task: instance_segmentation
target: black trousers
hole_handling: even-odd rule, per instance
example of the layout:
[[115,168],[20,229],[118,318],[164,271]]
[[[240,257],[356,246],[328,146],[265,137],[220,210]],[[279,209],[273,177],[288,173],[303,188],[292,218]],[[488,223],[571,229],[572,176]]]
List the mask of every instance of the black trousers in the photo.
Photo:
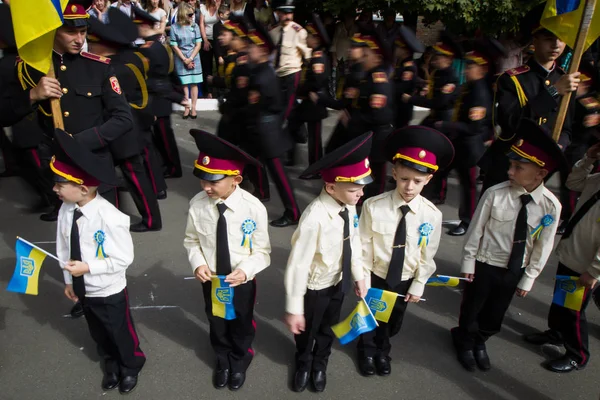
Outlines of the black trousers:
[[477,184],[476,167],[467,167],[455,164],[449,168],[435,173],[428,185],[424,189],[423,194],[429,201],[440,200],[445,201],[447,196],[447,180],[451,170],[455,170],[458,175],[460,190],[459,219],[464,223],[469,225],[477,204]]
[[9,139],[4,129],[0,129],[0,149],[3,158],[5,170],[7,172],[13,172],[18,168],[17,154],[16,150],[12,143]]
[[294,336],[296,347],[296,368],[300,371],[326,371],[328,361],[335,336],[330,327],[339,322],[342,303],[344,298],[344,294],[341,290],[341,284],[334,286],[320,290],[307,290],[304,300],[305,331],[300,334]]
[[156,194],[167,189],[167,187],[163,172],[159,161],[156,152],[154,145],[150,142],[144,149],[142,152],[143,161],[154,192]]
[[182,169],[180,157],[174,131],[171,122],[171,116],[166,117],[158,117],[153,128],[153,137],[155,145],[162,158],[164,171],[172,177],[182,177]]
[[43,204],[48,206],[61,205],[60,201],[52,189],[54,183],[50,177],[48,165],[44,167],[37,148],[20,149],[14,148],[19,175],[37,192],[41,199]]
[[475,277],[473,283],[467,283],[463,293],[462,303],[460,308],[459,325],[455,333],[455,343],[459,351],[465,351],[485,347],[485,342],[492,336],[500,331],[505,314],[511,302],[523,273],[523,270],[517,275],[504,268],[492,266],[481,262],[476,262]]
[[200,55],[202,70],[203,77],[202,90],[204,96],[208,96],[211,89],[207,81],[207,77],[213,75],[213,60],[215,60],[218,66],[218,61],[216,58],[214,50],[214,40],[208,40],[211,46],[211,48],[207,51],[205,51],[202,43],[202,47],[200,51]]
[[85,317],[92,337],[97,345],[98,352],[105,362],[105,372],[110,373],[116,373],[122,376],[134,376],[138,374],[144,365],[146,358],[139,346],[139,340],[130,313],[127,288],[118,293],[107,297],[86,297],[82,303]]
[[385,191],[387,175],[387,162],[371,162],[370,166],[372,174],[373,182],[366,186],[365,189],[363,198],[361,198],[361,204],[367,199],[379,195]]
[[[401,328],[405,312],[408,304],[402,297],[398,297],[391,314],[389,321],[386,323],[378,321],[379,326],[373,331],[367,332],[360,336],[357,348],[360,356],[364,357],[389,356],[391,349],[390,338],[398,334]],[[397,293],[402,295],[406,295],[412,283],[413,279],[403,281],[395,287],[389,287],[386,280],[372,273],[371,276],[371,287]]]
[[210,340],[216,356],[216,370],[229,369],[232,373],[245,372],[250,364],[254,355],[252,344],[255,334],[256,327],[253,315],[256,292],[256,281],[254,280],[234,288],[234,296],[233,300],[236,318],[232,320],[226,320],[213,315],[211,295],[212,283],[209,281],[202,284],[205,306],[205,310],[210,326]]
[[[301,76],[301,72],[298,72],[277,78],[280,83],[280,89],[282,93],[283,109],[282,117],[281,121],[284,122],[288,119],[293,109],[297,106],[296,99],[296,95]],[[288,160],[292,163],[295,163],[296,143],[288,152],[287,155]]]
[[284,214],[289,218],[296,221],[300,218],[300,211],[294,193],[293,188],[281,161],[280,158],[272,158],[268,159],[259,159],[263,164],[263,168],[258,168],[248,165],[246,171],[248,177],[255,187],[257,196],[262,200],[266,200],[270,198],[269,181],[267,171],[268,170],[271,176],[274,181],[285,209]]
[[[585,289],[582,306],[580,311],[572,310],[552,303],[550,307],[548,318],[548,325],[550,329],[551,335],[563,341],[566,350],[566,354],[574,360],[580,365],[584,365],[588,362],[590,357],[588,335],[588,326],[586,314],[586,309],[590,301],[593,290]],[[559,263],[556,274],[558,275],[577,276],[581,275],[560,263]]]
[[142,218],[142,223],[149,228],[158,228],[162,227],[162,223],[160,211],[157,198],[143,162],[142,156],[134,156],[118,162],[128,187],[137,209]]

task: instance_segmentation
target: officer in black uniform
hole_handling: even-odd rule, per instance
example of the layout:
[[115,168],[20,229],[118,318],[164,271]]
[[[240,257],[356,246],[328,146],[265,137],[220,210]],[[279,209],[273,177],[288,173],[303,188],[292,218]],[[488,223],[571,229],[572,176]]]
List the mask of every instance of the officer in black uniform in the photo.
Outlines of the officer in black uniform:
[[369,157],[374,182],[366,187],[363,200],[382,193],[385,189],[387,165],[383,150],[384,142],[393,129],[394,113],[394,88],[388,77],[388,71],[392,56],[390,47],[384,37],[371,27],[363,25],[359,28],[359,32],[352,38],[352,46],[362,48],[363,54],[360,60],[365,75],[358,89],[357,98],[357,109],[347,123],[348,140],[357,137],[366,132],[370,131],[374,133],[371,153]]
[[115,70],[117,77],[122,84],[122,90],[131,107],[134,124],[134,128],[110,144],[110,149],[115,163],[119,165],[137,209],[142,217],[142,221],[131,226],[130,230],[134,232],[157,231],[162,228],[162,223],[159,205],[141,155],[144,150],[147,138],[150,133],[149,128],[154,122],[154,115],[149,102],[149,96],[143,73],[144,67],[140,58],[129,49],[130,42],[137,37],[137,28],[129,17],[116,8],[109,8],[108,13],[108,22],[104,24],[94,17],[90,18],[87,38],[89,49],[95,53],[111,59],[111,64]]
[[146,42],[137,49],[148,61],[149,65],[146,83],[149,95],[152,99],[151,108],[156,119],[153,126],[153,143],[160,154],[163,162],[163,175],[167,178],[178,178],[182,176],[182,168],[177,144],[171,121],[172,103],[177,103],[184,106],[188,105],[189,100],[185,98],[182,90],[176,90],[178,79],[174,73],[173,54],[169,45],[160,43],[161,34],[155,30],[155,19],[149,14],[138,9],[134,9],[134,22],[137,26],[139,36]]
[[396,59],[396,63],[393,80],[395,92],[395,105],[396,109],[395,128],[399,129],[408,125],[413,117],[413,105],[402,101],[402,96],[406,94],[413,96],[419,88],[419,80],[417,66],[414,60],[414,53],[423,53],[425,48],[411,29],[403,24],[399,29],[396,37],[394,41],[394,50]]
[[434,54],[431,60],[431,66],[433,69],[429,77],[426,95],[411,96],[410,94],[404,94],[401,99],[408,104],[428,108],[430,109],[430,114],[423,120],[422,125],[432,127],[435,122],[440,121],[450,121],[453,113],[453,109],[457,96],[457,88],[459,81],[455,71],[452,66],[453,58],[462,56],[462,50],[458,43],[447,33],[442,33],[440,40],[433,48]]
[[[63,26],[57,29],[54,42],[53,63],[56,79],[48,78],[22,61],[17,64],[17,74],[23,89],[29,93],[31,104],[25,115],[37,109],[45,136],[39,146],[40,162],[50,175],[49,165],[53,152],[51,147],[54,130],[49,99],[59,97],[65,130],[99,156],[110,157],[109,144],[134,128],[131,112],[118,80],[108,58],[81,51],[85,41],[89,16],[81,4],[69,2],[63,13],[64,19]],[[98,190],[106,199],[116,204],[116,189],[102,184]],[[58,214],[58,207],[50,213],[40,216],[43,221],[56,221]]]
[[[565,43],[540,25],[539,21],[545,4],[540,4],[525,16],[521,29],[532,34],[535,52],[527,64],[507,71],[498,77],[495,99],[497,106],[494,123],[500,126],[501,132],[481,159],[479,165],[485,173],[482,194],[490,187],[507,180],[508,161],[505,155],[508,150],[510,140],[513,136],[521,119],[526,118],[536,121],[550,133],[555,122],[562,95],[576,90],[579,82],[578,74],[567,75],[555,62],[565,49]],[[571,138],[571,122],[572,114],[571,109],[567,114],[558,143],[564,149],[569,145]]]
[[[440,121],[435,123],[435,127],[452,140],[456,154],[451,167],[441,172],[441,177],[435,175],[429,185],[435,186],[435,184],[446,180],[450,170],[454,169],[457,171],[461,190],[459,212],[460,224],[447,233],[453,236],[461,236],[466,233],[477,204],[476,187],[476,164],[485,151],[484,142],[493,132],[491,113],[493,97],[487,74],[494,71],[492,67],[497,58],[506,54],[502,45],[496,39],[482,39],[475,42],[473,46],[474,50],[467,53],[465,59],[467,66],[465,71],[466,83],[461,86],[451,121],[447,122]],[[447,188],[447,183],[443,182],[440,186]]]
[[[249,85],[248,100],[249,105],[247,123],[249,131],[242,143],[242,147],[248,148],[252,155],[256,154],[269,171],[274,180],[285,208],[283,216],[271,222],[273,227],[283,227],[297,224],[300,217],[300,211],[289,179],[283,167],[280,157],[293,146],[292,138],[281,129],[281,117],[283,106],[280,87],[274,69],[269,63],[269,56],[274,48],[274,43],[269,35],[262,26],[258,25],[248,32],[248,37],[252,42],[249,53],[250,60],[253,64]],[[251,174],[251,181],[256,186],[269,187],[265,168],[260,168],[257,174]]]
[[[330,40],[325,27],[317,14],[313,14],[311,23],[307,24],[305,28],[308,33],[307,44],[312,50],[312,56],[310,60],[305,60],[301,74],[300,85],[296,96],[303,102],[293,109],[288,119],[288,128],[293,137],[298,137],[298,132],[306,122],[307,125],[309,166],[313,164],[323,156],[322,134],[322,120],[328,117],[327,108],[322,104],[315,104],[309,97],[309,93],[321,94],[327,94],[328,82],[330,71],[327,53],[330,44]],[[314,179],[319,177],[318,175],[306,177]]]

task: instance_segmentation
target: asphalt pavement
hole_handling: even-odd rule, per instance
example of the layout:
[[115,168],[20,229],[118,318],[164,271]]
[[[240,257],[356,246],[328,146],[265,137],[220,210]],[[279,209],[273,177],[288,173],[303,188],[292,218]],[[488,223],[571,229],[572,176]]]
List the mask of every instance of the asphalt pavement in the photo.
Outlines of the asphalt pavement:
[[[214,133],[219,116],[215,111],[199,112],[198,120],[184,120],[174,113],[173,122],[184,167],[184,177],[168,181],[168,198],[160,202],[164,229],[155,233],[133,234],[136,256],[128,271],[128,291],[133,315],[143,349],[148,358],[137,388],[128,398],[145,400],[318,398],[325,399],[412,399],[559,400],[598,399],[600,364],[595,355],[600,354],[600,315],[593,303],[589,308],[591,361],[584,370],[562,375],[543,370],[541,363],[560,349],[527,345],[521,338],[521,334],[545,329],[547,312],[552,298],[553,276],[558,261],[553,256],[527,298],[515,298],[505,318],[503,331],[488,342],[492,371],[468,373],[455,360],[449,329],[456,325],[461,295],[457,288],[428,287],[425,292],[426,302],[409,306],[402,330],[393,340],[391,376],[363,378],[359,375],[355,359],[355,342],[342,347],[336,342],[329,364],[327,389],[321,394],[306,392],[299,394],[290,391],[290,381],[293,376],[294,343],[282,320],[285,302],[283,276],[294,228],[270,229],[272,249],[271,266],[257,277],[258,291],[255,313],[257,329],[254,345],[256,356],[248,371],[245,386],[237,393],[214,389],[211,383],[214,359],[210,345],[200,282],[183,278],[193,275],[182,244],[189,200],[200,190],[199,180],[191,175],[197,151],[188,129],[195,127]],[[89,335],[85,319],[75,320],[65,317],[72,305],[64,296],[62,274],[57,263],[47,258],[41,273],[39,296],[22,295],[0,290],[0,400],[120,398],[118,391],[103,392],[100,386],[102,374],[94,343]],[[36,200],[32,190],[18,178],[2,178],[0,182],[0,286],[6,287],[15,266],[14,244],[17,234],[54,253],[56,224],[41,222],[33,209]],[[439,274],[458,275],[463,240],[443,234],[436,260]],[[288,170],[302,209],[320,192],[320,181],[301,181],[296,178],[307,163],[306,145],[299,145],[300,166]],[[450,178],[448,202],[440,207],[446,220],[457,220],[458,192],[456,179]],[[271,219],[279,217],[284,210],[273,186],[271,200],[266,205]],[[134,223],[138,220],[131,197],[125,192],[121,198]],[[324,122],[324,133],[327,138],[336,122],[334,114]],[[345,301],[343,315],[347,315],[357,299],[351,294]]]

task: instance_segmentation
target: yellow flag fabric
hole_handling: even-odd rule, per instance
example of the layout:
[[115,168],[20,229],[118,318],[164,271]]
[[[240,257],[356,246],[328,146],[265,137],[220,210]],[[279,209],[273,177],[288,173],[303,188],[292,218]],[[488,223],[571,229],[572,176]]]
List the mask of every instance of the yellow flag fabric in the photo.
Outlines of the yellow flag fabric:
[[[540,23],[543,27],[552,32],[569,46],[574,49],[586,2],[585,0],[548,0],[540,21]],[[600,37],[600,4],[596,4],[590,27],[585,43],[584,50],[590,47],[597,38]]]
[[28,64],[34,68],[45,74],[49,71],[52,60],[52,51],[54,42],[55,30],[63,25],[63,12],[69,0],[19,0],[11,2],[10,6],[16,43],[20,57]]

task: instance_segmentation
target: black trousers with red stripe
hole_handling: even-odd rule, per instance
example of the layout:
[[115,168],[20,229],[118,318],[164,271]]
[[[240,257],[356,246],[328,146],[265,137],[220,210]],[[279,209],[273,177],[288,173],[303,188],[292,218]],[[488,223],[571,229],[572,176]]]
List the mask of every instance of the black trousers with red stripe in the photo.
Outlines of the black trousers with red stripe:
[[[282,93],[282,99],[284,108],[282,113],[282,117],[281,121],[284,122],[288,119],[293,109],[297,106],[296,98],[297,91],[300,81],[301,73],[297,72],[284,76],[278,77],[279,82]],[[291,150],[289,150],[287,154],[288,160],[294,163],[295,159],[296,146],[295,143]]]
[[304,300],[305,331],[300,334],[294,336],[296,347],[296,369],[300,371],[326,371],[327,366],[332,347],[335,337],[331,327],[339,322],[341,309],[344,297],[344,293],[341,290],[341,284],[320,290],[307,290]]
[[142,223],[149,228],[162,228],[162,223],[159,205],[153,187],[146,170],[142,156],[134,156],[118,162],[128,187],[130,193],[133,199],[137,209],[142,218]]
[[143,162],[145,166],[147,174],[149,178],[152,185],[152,188],[155,194],[166,190],[167,186],[162,169],[157,153],[153,143],[149,142],[142,152]]
[[523,268],[519,274],[515,274],[504,268],[493,266],[477,261],[475,269],[475,278],[473,282],[467,283],[463,293],[462,303],[460,308],[459,325],[454,334],[455,344],[460,352],[484,347],[487,340],[492,336],[500,332],[504,316],[509,307],[523,273]]
[[182,177],[182,169],[180,157],[174,131],[172,128],[171,117],[167,116],[168,117],[158,117],[153,128],[153,137],[155,145],[162,158],[164,171],[172,177]]
[[214,316],[212,312],[212,283],[209,281],[202,284],[203,294],[205,302],[205,311],[210,325],[210,340],[216,356],[216,370],[229,369],[231,373],[245,372],[253,359],[254,353],[252,345],[255,335],[256,326],[253,315],[256,293],[256,279],[234,288],[233,302],[236,318],[232,320],[227,320]]
[[361,204],[367,199],[378,195],[384,192],[386,187],[387,179],[387,162],[371,162],[370,166],[373,182],[369,184],[365,187],[364,194],[363,198],[361,198]]
[[270,198],[269,180],[267,170],[269,171],[271,177],[274,181],[285,209],[284,215],[296,222],[300,217],[300,211],[294,193],[292,185],[284,168],[280,158],[274,158],[266,159],[258,158],[263,164],[263,168],[258,168],[248,165],[245,170],[249,179],[255,187],[257,197],[262,200],[266,200]]
[[[550,308],[548,318],[548,326],[551,331],[551,336],[558,338],[563,341],[564,346],[566,350],[566,355],[570,357],[580,365],[584,365],[588,362],[590,357],[588,335],[588,326],[586,314],[586,310],[591,298],[592,290],[586,288],[584,295],[582,306],[580,311],[573,310],[557,305],[553,303]],[[556,275],[580,276],[580,274],[572,270],[560,262],[557,269]]]
[[[398,334],[401,328],[408,303],[404,301],[404,298],[399,297],[395,303],[390,318],[387,323],[378,321],[378,327],[374,330],[361,335],[357,346],[360,357],[389,356],[391,349],[390,338]],[[371,276],[371,287],[377,288],[403,295],[407,294],[413,279],[402,281],[396,287],[391,287],[387,284],[386,280],[372,273]]]
[[96,343],[98,352],[105,362],[105,372],[110,373],[116,373],[122,376],[136,376],[142,368],[146,360],[145,355],[139,345],[139,341],[130,312],[127,288],[118,293],[107,297],[86,297],[82,303],[85,317],[92,337]]

